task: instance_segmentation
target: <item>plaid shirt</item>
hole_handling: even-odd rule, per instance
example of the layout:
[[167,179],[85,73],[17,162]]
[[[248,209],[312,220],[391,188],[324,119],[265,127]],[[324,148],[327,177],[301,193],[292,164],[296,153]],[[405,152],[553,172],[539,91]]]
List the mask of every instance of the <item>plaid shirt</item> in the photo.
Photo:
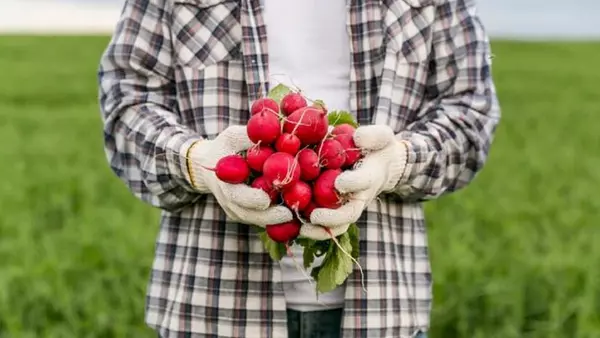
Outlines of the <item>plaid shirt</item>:
[[[127,0],[111,42],[102,57],[99,74],[101,108],[103,115],[106,154],[111,167],[138,198],[162,209],[161,225],[147,298],[146,321],[164,337],[277,337],[287,337],[285,303],[279,266],[269,258],[256,235],[248,227],[229,221],[212,196],[196,194],[186,182],[178,152],[199,137],[212,139],[229,125],[243,124],[249,119],[248,104],[268,91],[268,58],[261,0]],[[361,230],[360,262],[366,273],[367,293],[362,292],[358,270],[348,278],[343,324],[343,337],[410,337],[417,331],[429,328],[432,283],[422,202],[466,186],[484,165],[500,114],[490,70],[490,46],[471,0],[348,0],[348,30],[351,43],[351,110],[361,124],[386,124],[412,145],[409,158],[412,168],[408,181],[395,194],[383,196],[367,208],[358,223]]]

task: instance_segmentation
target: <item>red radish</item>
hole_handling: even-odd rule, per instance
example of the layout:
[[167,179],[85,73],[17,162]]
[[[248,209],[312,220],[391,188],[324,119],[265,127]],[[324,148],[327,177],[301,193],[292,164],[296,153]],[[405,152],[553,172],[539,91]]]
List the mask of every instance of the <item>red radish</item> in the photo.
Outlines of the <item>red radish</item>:
[[267,145],[273,143],[279,136],[281,132],[281,126],[278,117],[270,111],[264,110],[250,117],[247,126],[247,135],[253,143]]
[[257,172],[262,172],[262,168],[267,158],[275,152],[270,146],[264,145],[255,145],[249,149],[246,153],[246,160],[249,167],[253,170]]
[[278,198],[278,192],[273,186],[268,179],[263,176],[259,176],[251,183],[251,187],[263,190],[264,191],[268,194],[273,204],[277,202]]
[[269,225],[266,226],[266,232],[269,238],[276,242],[281,243],[287,243],[292,240],[299,236],[300,230],[301,225],[299,221],[295,219],[294,220],[284,223]]
[[351,134],[339,134],[334,137],[334,140],[338,141],[341,145],[344,150],[346,155],[346,159],[344,163],[343,167],[350,167],[356,163],[360,159],[361,155],[360,149],[356,145]]
[[303,216],[310,222],[310,217],[314,209],[316,209],[318,206],[312,201],[311,201],[302,212]]
[[305,181],[311,181],[315,179],[320,175],[321,169],[319,163],[319,158],[316,152],[310,148],[306,148],[301,150],[298,154],[297,158],[301,171],[301,179]]
[[326,113],[322,110],[312,107],[307,107],[297,110],[290,115],[289,115],[284,123],[284,132],[296,135],[304,145],[311,145],[319,143],[327,135],[328,129],[328,121]]
[[282,189],[292,185],[300,179],[301,169],[295,157],[287,153],[281,152],[276,152],[269,157],[265,162],[263,168],[263,174],[273,185],[277,189]]
[[292,155],[296,155],[301,147],[301,143],[300,139],[296,136],[292,134],[286,133],[282,133],[278,138],[275,143],[275,149],[280,152],[288,153]]
[[335,209],[339,208],[342,205],[343,201],[342,197],[339,195],[335,188],[335,179],[343,172],[339,169],[330,169],[322,172],[320,176],[316,180],[314,184],[313,189],[314,200],[317,205],[324,208]]
[[324,167],[328,169],[337,169],[341,168],[344,164],[346,160],[346,154],[344,149],[341,144],[337,141],[333,139],[325,139],[319,147],[320,160],[320,164]]
[[274,100],[270,98],[260,98],[254,101],[251,107],[251,115],[254,115],[265,110],[269,111],[275,114],[279,114],[279,107],[278,103]]
[[311,201],[312,195],[312,190],[310,186],[306,182],[298,181],[283,190],[282,197],[285,204],[293,210],[297,211],[301,211],[305,209]]
[[334,136],[344,134],[354,135],[355,129],[352,125],[345,123],[343,124],[341,124],[334,127],[331,133]]
[[217,162],[215,168],[204,168],[208,170],[214,171],[216,175],[221,181],[232,184],[238,184],[242,183],[246,181],[250,174],[250,169],[245,159],[240,155],[237,154],[233,155],[229,155],[222,158]]
[[281,105],[281,110],[284,115],[288,116],[297,110],[303,108],[307,106],[307,102],[305,98],[299,93],[289,93],[282,98]]

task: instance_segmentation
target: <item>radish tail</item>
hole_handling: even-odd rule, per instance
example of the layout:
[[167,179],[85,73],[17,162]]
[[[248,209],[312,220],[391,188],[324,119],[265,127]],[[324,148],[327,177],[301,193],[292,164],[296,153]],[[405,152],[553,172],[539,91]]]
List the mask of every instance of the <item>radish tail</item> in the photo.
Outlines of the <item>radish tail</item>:
[[288,256],[291,257],[294,264],[298,271],[300,271],[311,285],[313,285],[313,283],[312,279],[301,265],[299,264],[290,248],[289,243],[285,244]]
[[217,170],[215,168],[207,167],[203,165],[200,165],[201,167],[207,170],[215,172],[213,171]]

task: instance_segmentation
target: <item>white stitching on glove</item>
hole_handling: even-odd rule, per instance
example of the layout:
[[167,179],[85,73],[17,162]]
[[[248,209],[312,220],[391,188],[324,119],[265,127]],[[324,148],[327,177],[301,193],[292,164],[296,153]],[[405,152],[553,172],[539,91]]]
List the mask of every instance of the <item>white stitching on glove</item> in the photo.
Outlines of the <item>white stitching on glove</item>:
[[246,224],[256,225],[264,228],[267,224],[277,224],[293,220],[293,214],[289,209],[283,206],[276,206],[270,207],[271,200],[267,193],[262,190],[253,188],[245,184],[229,184],[218,179],[213,171],[205,168],[214,168],[219,159],[225,156],[235,154],[248,149],[253,145],[248,138],[245,126],[230,126],[222,132],[213,140],[204,140],[190,146],[188,157],[190,161],[190,172],[192,178],[188,178],[192,186],[201,193],[212,193],[225,212],[233,221]]
[[[307,237],[314,239],[318,238],[326,239],[330,237],[324,229],[318,229],[313,224],[329,227],[331,232],[336,236],[343,233],[348,229],[348,225],[357,221],[366,207],[382,193],[392,191],[399,182],[405,171],[407,160],[407,144],[396,139],[392,129],[388,126],[382,125],[371,125],[357,128],[354,135],[355,144],[367,153],[357,168],[353,170],[345,171],[337,177],[335,184],[336,189],[343,194],[347,194],[347,202],[338,209],[317,208],[312,212],[310,220],[312,224],[305,224],[301,232]],[[328,236],[323,238],[323,232]]]

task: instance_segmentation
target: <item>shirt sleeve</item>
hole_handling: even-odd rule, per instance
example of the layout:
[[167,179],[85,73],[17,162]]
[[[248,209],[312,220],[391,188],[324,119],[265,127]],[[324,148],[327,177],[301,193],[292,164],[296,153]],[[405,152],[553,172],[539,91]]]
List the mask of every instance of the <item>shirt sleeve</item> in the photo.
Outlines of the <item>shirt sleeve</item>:
[[491,73],[491,52],[488,38],[476,13],[473,0],[441,0],[436,9],[436,17],[433,28],[433,39],[432,54],[425,94],[428,101],[420,118],[409,125],[406,130],[399,133],[396,137],[408,144],[408,162],[404,175],[396,189],[396,193],[404,200],[424,200],[436,198],[445,193],[455,191],[466,186],[484,166],[500,117],[500,110]]
[[100,106],[103,120],[105,153],[111,168],[136,197],[154,206],[167,210],[177,209],[195,201],[200,195],[193,190],[187,179],[186,152],[189,146],[200,139],[194,131],[180,124],[179,116],[176,112],[170,33],[165,19],[167,15],[163,0],[126,0],[124,7],[112,38],[102,56],[98,73]]

